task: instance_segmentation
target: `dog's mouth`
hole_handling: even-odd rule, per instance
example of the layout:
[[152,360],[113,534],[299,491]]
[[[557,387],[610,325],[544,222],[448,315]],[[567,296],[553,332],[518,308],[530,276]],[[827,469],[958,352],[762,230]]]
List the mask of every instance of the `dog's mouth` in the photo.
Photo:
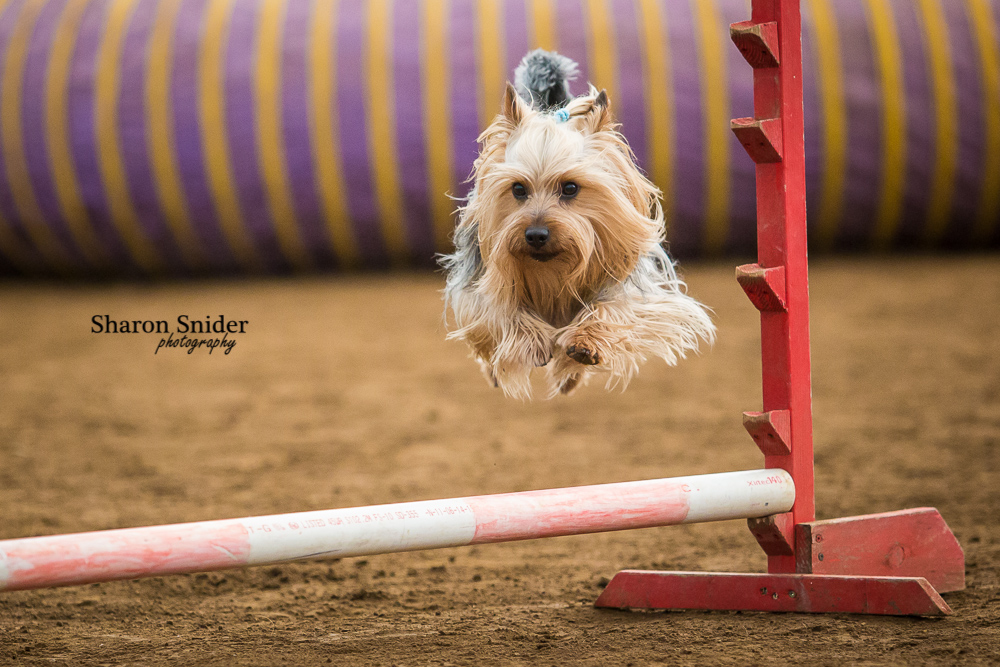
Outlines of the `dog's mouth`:
[[557,257],[560,253],[557,251],[529,251],[528,256],[532,259],[539,262],[547,262]]

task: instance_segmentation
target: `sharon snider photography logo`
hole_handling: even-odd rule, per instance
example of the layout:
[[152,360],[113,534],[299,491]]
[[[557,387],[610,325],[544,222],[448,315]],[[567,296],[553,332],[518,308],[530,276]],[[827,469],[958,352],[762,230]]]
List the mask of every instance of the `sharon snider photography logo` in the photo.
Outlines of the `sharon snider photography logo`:
[[206,350],[210,355],[219,347],[224,355],[228,355],[236,345],[238,336],[247,333],[249,320],[228,319],[224,315],[206,316],[202,319],[194,319],[186,315],[178,315],[172,324],[167,320],[140,320],[117,319],[108,314],[94,315],[91,319],[91,332],[95,334],[155,334],[160,337],[153,354],[173,349],[184,350],[190,355],[197,350]]

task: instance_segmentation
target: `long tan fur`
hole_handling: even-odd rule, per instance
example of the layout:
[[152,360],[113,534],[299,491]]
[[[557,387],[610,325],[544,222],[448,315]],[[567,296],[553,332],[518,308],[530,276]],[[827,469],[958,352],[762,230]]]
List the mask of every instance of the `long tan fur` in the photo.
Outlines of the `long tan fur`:
[[[460,212],[455,253],[443,259],[449,274],[446,298],[456,323],[448,338],[467,341],[489,380],[510,396],[530,398],[532,368],[547,366],[551,395],[571,392],[593,373],[607,373],[607,386],[626,385],[645,359],[659,356],[672,365],[698,347],[699,339],[714,340],[714,327],[704,307],[688,296],[663,248],[664,223],[659,191],[636,167],[633,154],[614,123],[606,94],[591,88],[590,94],[569,101],[566,122],[528,107],[509,85],[499,115],[480,137],[481,151],[473,169],[474,191]],[[544,225],[549,233],[546,261],[539,261],[525,240],[525,230],[532,225]],[[577,183],[580,193],[570,200],[559,195],[565,182]],[[523,183],[530,194],[522,201],[512,195],[512,184]]]

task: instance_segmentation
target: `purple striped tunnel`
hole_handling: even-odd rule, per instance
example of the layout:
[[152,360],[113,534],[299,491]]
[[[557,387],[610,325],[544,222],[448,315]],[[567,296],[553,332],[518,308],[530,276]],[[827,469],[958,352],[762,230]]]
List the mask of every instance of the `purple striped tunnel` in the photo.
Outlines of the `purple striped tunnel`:
[[[748,18],[744,0],[3,0],[0,8],[0,275],[185,275],[430,265],[434,251],[448,250],[455,196],[464,196],[479,133],[498,109],[503,87],[521,56],[533,47],[556,49],[581,63],[582,78],[606,89],[639,162],[664,192],[670,248],[679,257],[753,252],[755,238],[753,164],[729,130],[729,119],[752,115],[751,69],[729,41],[728,24]],[[1000,0],[803,0],[806,134],[811,243],[814,251],[907,248],[982,248],[1000,245]]]

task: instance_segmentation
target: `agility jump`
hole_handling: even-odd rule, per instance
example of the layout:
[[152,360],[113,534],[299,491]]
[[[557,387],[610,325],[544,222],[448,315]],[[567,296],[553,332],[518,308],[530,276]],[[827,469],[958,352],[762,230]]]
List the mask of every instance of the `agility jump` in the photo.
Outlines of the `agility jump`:
[[926,508],[822,521],[815,521],[813,478],[800,8],[798,0],[752,0],[752,20],[731,26],[731,36],[754,69],[754,117],[734,120],[731,127],[756,163],[758,263],[737,268],[737,279],[761,314],[763,387],[763,412],[744,412],[744,425],[765,456],[765,470],[456,499],[12,540],[0,542],[0,590],[14,590],[231,567],[324,556],[341,557],[739,518],[745,518],[768,559],[768,573],[619,572],[596,601],[597,607],[702,609],[931,615],[951,613],[938,593],[964,588],[964,554],[937,510]]

